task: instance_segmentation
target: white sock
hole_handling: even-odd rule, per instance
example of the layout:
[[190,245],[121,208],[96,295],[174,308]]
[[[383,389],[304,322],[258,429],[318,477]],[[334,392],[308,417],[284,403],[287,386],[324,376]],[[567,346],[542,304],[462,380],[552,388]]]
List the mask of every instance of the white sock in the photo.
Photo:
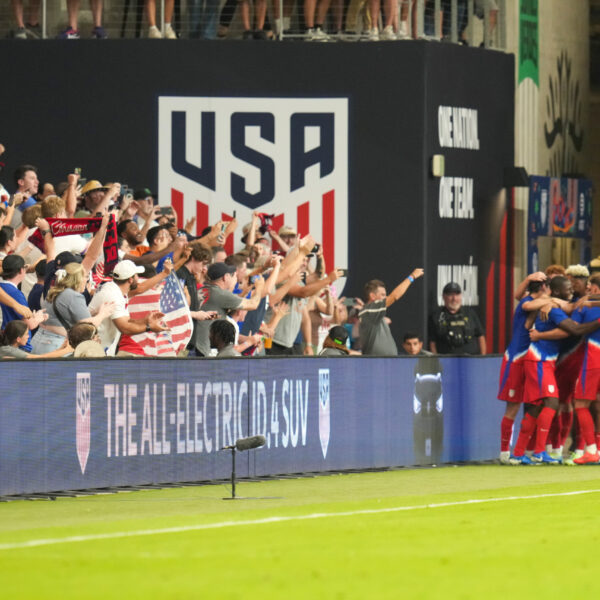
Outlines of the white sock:
[[586,446],[586,452],[592,454],[596,454],[597,452],[597,445],[595,444],[591,444],[593,445]]
[[291,17],[285,17],[284,15],[283,20],[283,24],[284,30],[286,30],[290,29],[291,25]]

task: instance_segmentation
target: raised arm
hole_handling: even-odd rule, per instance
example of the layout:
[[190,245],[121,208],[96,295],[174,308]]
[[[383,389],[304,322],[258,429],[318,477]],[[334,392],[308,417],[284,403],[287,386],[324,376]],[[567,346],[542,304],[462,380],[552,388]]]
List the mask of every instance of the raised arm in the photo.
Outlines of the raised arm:
[[515,291],[515,295],[514,296],[517,301],[520,301],[526,293],[528,285],[531,281],[545,281],[547,278],[545,273],[541,272],[536,272],[527,276],[524,280],[520,282]]
[[386,298],[386,307],[388,307],[402,297],[410,286],[413,281],[423,276],[424,272],[422,268],[415,268],[413,272],[396,287]]

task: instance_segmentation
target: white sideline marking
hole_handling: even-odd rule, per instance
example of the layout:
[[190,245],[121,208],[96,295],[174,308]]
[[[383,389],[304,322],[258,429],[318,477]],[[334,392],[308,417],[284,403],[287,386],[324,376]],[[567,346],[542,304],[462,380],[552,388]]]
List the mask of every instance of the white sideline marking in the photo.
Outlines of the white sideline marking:
[[363,515],[368,515],[458,506],[465,505],[498,502],[572,496],[596,493],[600,493],[600,489],[592,489],[558,493],[490,498],[484,499],[472,499],[460,501],[408,506],[404,506],[329,513],[314,513],[306,515],[277,516],[252,520],[229,521],[167,528],[140,530],[73,536],[61,538],[52,538],[32,540],[14,543],[0,544],[0,550],[9,550],[68,543],[164,534],[224,528],[229,527],[256,525],[295,521]]

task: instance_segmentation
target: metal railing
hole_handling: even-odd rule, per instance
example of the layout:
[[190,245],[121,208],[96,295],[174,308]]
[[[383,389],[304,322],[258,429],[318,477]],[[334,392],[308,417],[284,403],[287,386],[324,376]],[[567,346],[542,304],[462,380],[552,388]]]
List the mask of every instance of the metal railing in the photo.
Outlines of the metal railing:
[[[506,0],[396,0],[392,15],[386,15],[383,8],[377,15],[371,15],[368,0],[333,0],[323,22],[315,24],[313,18],[303,14],[303,1],[273,0],[267,3],[267,12],[263,37],[281,39],[306,39],[320,41],[383,39],[420,39],[458,43],[501,49],[506,47]],[[243,34],[247,26],[254,31],[252,16],[254,8],[258,14],[260,2],[247,0],[174,0],[173,27],[181,39],[190,37],[240,39],[262,36]],[[25,21],[37,20],[36,27],[26,27],[25,31],[19,31],[11,3],[5,2],[0,8],[0,37],[55,38],[68,27],[67,0],[56,2],[41,0],[37,19],[29,13],[28,0],[23,0]],[[109,38],[130,38],[149,37],[148,21],[145,0],[104,0],[101,25]],[[94,24],[90,5],[84,0],[80,5],[78,20],[79,35],[83,38],[90,37]],[[165,0],[155,0],[157,28],[165,32]],[[321,34],[307,31],[308,25],[322,26]],[[372,33],[377,29],[378,37]]]

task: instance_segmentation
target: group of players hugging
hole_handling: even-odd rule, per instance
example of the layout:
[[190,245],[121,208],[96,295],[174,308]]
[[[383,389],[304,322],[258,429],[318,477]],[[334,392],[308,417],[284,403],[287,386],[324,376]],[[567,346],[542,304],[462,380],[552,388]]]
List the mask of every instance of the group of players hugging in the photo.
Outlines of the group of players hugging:
[[[600,390],[600,274],[589,275],[588,269],[581,265],[573,265],[566,269],[559,265],[552,265],[545,271],[529,275],[518,287],[516,297],[519,302],[514,314],[512,329],[512,339],[503,357],[498,398],[506,402],[506,410],[501,423],[501,442],[500,463],[513,465],[550,464],[591,464],[600,462],[600,404],[597,400]],[[511,454],[510,450],[514,421],[522,404],[524,410],[519,434]],[[562,451],[573,429],[575,449],[568,453]]]

